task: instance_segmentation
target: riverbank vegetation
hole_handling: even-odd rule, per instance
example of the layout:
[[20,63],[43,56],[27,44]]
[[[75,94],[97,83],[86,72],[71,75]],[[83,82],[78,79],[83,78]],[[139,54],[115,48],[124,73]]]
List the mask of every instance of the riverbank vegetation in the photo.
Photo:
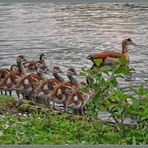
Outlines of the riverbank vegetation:
[[[120,61],[120,65],[114,67],[112,71],[110,71],[110,67],[106,66],[99,69],[94,67],[92,70],[82,69],[81,76],[87,77],[88,84],[86,88],[82,88],[80,91],[87,92],[91,89],[95,90],[94,96],[89,100],[85,106],[85,116],[80,116],[69,113],[65,113],[61,111],[50,109],[40,104],[35,104],[28,100],[23,100],[18,104],[15,98],[6,96],[0,96],[0,144],[138,144],[148,144],[148,90],[145,86],[141,85],[136,88],[129,88],[134,93],[131,95],[128,93],[123,91],[119,86],[119,79],[124,78],[125,75],[133,70],[125,65],[125,60],[121,58]],[[113,121],[103,121],[100,119],[98,117],[99,112],[108,112]],[[95,65],[100,66],[101,62],[97,60]],[[125,122],[125,119],[130,119],[131,123],[130,124]]]

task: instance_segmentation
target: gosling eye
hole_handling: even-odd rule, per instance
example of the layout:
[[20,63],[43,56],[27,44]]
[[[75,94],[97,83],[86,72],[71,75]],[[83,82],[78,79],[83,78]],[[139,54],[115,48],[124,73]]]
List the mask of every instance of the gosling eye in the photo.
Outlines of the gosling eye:
[[40,69],[38,69],[38,72],[41,73],[43,71]]
[[36,66],[39,67],[42,65],[39,63],[37,63]]
[[37,63],[36,66],[39,67],[39,63]]
[[18,58],[18,61],[21,62],[21,58]]
[[58,70],[54,69],[53,71],[56,73],[58,73]]

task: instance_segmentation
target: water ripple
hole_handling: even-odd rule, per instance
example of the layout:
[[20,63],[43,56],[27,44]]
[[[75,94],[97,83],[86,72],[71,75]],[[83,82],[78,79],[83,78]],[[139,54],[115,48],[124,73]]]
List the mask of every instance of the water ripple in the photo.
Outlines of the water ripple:
[[[0,34],[1,32],[0,41],[0,49],[1,53],[0,58],[0,67],[8,67],[10,64],[15,63],[15,57],[19,54],[24,54],[30,58],[38,57],[41,52],[45,52],[48,57],[47,61],[49,66],[56,64],[60,64],[65,71],[67,67],[73,66],[76,67],[78,71],[83,67],[90,68],[92,63],[86,59],[88,54],[105,50],[115,50],[120,51],[121,47],[120,44],[123,38],[130,37],[138,44],[145,44],[148,48],[148,16],[148,4],[101,4],[97,3],[93,4],[71,4],[37,3],[0,3]],[[129,51],[131,56],[131,64],[130,66],[136,69],[132,82],[121,82],[123,87],[134,85],[144,83],[148,86],[147,80],[148,78],[148,50],[145,46],[141,48],[137,47],[131,47]]]

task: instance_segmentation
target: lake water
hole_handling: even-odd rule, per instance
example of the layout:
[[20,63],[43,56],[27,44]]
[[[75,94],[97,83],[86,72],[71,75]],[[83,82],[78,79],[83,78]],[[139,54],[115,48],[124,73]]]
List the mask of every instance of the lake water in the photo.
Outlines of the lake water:
[[131,61],[130,66],[135,68],[136,72],[132,76],[132,80],[128,82],[121,81],[123,87],[131,87],[143,84],[148,87],[148,4],[115,4],[107,3],[109,4],[91,3],[72,4],[60,3],[0,3],[0,67],[9,67],[10,64],[15,63],[16,55],[22,54],[27,56],[29,58],[37,58],[43,51],[47,56],[47,63],[49,67],[51,67],[56,64],[60,65],[64,71],[71,66],[75,67],[78,72],[83,68],[90,68],[93,63],[85,58],[91,53],[98,52],[105,50],[113,50],[120,51],[121,47],[120,43],[124,38],[128,37],[132,38],[135,43],[145,45],[142,47],[130,47],[129,52]]

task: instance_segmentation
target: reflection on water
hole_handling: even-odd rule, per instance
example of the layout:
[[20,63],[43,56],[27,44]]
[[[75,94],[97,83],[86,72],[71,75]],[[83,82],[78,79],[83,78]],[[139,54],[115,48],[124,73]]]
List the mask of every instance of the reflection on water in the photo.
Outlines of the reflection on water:
[[148,47],[148,4],[140,5],[142,4],[96,4],[71,4],[33,3],[14,3],[8,4],[0,3],[0,53],[0,67],[8,67],[10,64],[15,63],[15,57],[19,54],[25,54],[27,57],[32,58],[38,57],[41,52],[47,53],[48,60],[47,61],[50,68],[52,65],[59,64],[64,70],[73,65],[79,72],[82,67],[89,68],[92,63],[86,59],[87,55],[94,52],[98,52],[104,50],[115,50],[120,51],[121,47],[120,44],[123,38],[130,37],[138,44],[147,45],[142,47],[130,47],[129,51],[131,60],[131,67],[135,68],[136,72],[132,74],[131,81],[127,81],[125,82],[121,81],[122,87],[126,88],[128,86],[132,87],[142,83],[146,86],[148,86],[148,50],[146,46]]

